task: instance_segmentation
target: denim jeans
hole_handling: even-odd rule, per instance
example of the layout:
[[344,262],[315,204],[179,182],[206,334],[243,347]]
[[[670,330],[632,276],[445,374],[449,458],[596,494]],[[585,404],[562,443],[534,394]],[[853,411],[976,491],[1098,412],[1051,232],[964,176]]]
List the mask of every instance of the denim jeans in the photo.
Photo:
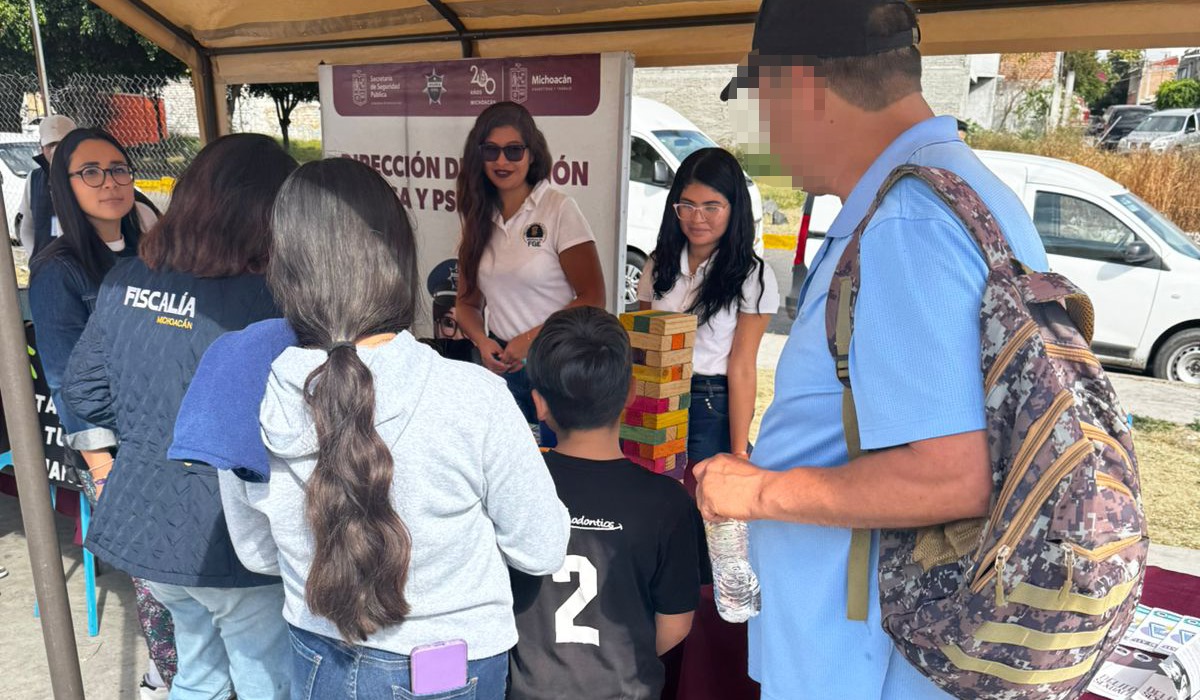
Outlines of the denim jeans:
[[692,392],[688,430],[688,462],[697,463],[720,453],[726,453],[731,451],[727,378],[723,376],[694,375],[692,381]]
[[292,653],[292,700],[409,700],[415,698],[426,700],[504,700],[509,664],[507,652],[483,659],[469,661],[467,669],[468,684],[463,688],[437,693],[416,695],[411,692],[410,660],[407,656],[347,643],[290,626]]
[[171,612],[175,625],[175,643],[178,656],[178,667],[170,692],[170,700],[226,700],[235,688],[239,700],[285,700],[289,695],[287,626],[283,619],[284,592],[281,584],[247,588],[218,588],[188,587],[147,581],[151,594]]

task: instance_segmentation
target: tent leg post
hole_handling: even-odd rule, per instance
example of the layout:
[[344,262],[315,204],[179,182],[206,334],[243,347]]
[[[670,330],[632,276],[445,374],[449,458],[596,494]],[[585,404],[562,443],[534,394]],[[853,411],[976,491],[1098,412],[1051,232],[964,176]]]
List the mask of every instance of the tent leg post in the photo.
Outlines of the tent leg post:
[[[36,598],[40,605],[41,622],[46,653],[51,668],[50,679],[54,700],[84,700],[84,691],[60,548],[50,498],[50,486],[46,469],[42,435],[38,421],[11,246],[0,244],[0,392],[4,397],[4,415],[12,445],[14,469],[19,491],[19,501],[32,567]],[[8,216],[0,199],[0,233],[5,241],[8,237]]]

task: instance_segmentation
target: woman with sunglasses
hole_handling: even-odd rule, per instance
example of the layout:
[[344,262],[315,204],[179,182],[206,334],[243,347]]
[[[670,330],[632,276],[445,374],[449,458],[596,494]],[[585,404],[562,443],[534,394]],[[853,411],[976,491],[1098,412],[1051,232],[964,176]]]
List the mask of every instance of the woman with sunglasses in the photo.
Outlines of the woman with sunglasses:
[[544,321],[557,310],[577,306],[604,307],[604,281],[594,237],[576,202],[548,182],[553,160],[545,138],[524,106],[502,101],[481,112],[467,138],[456,191],[463,231],[459,249],[459,286],[456,310],[457,327],[477,346],[484,367],[503,377],[529,424],[538,422],[523,362]]
[[754,228],[749,191],[742,168],[731,154],[717,147],[696,151],[683,161],[671,186],[655,251],[644,268],[638,291],[640,308],[691,313],[698,316],[693,362],[694,368],[688,438],[688,480],[691,476],[691,465],[722,452],[748,457],[750,425],[754,411],[757,388],[756,361],[760,342],[780,300],[774,273],[753,250]]
[[[136,256],[140,237],[156,221],[158,213],[136,199],[133,165],[121,144],[106,132],[96,129],[75,129],[58,144],[49,174],[52,199],[61,234],[31,261],[30,308],[37,339],[37,351],[68,446],[78,451],[86,466],[80,472],[86,497],[95,505],[113,463],[113,451],[117,442],[112,431],[79,418],[62,399],[62,383],[69,357],[94,310],[101,280],[120,258]],[[170,613],[149,594],[144,582],[134,578],[138,615],[153,663],[142,681],[142,697],[163,697],[175,672],[176,658]]]

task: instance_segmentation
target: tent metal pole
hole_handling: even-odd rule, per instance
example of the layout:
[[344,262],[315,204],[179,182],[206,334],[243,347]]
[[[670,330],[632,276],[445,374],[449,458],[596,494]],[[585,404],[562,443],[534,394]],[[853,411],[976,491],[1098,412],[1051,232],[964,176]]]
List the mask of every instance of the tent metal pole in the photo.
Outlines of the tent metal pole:
[[54,700],[84,700],[84,691],[60,548],[50,501],[50,488],[45,463],[43,438],[37,417],[25,331],[20,309],[12,248],[7,244],[9,219],[0,198],[0,249],[0,393],[3,397],[4,415],[13,452],[13,465],[19,491],[19,502],[30,558]]
[[29,5],[31,20],[32,38],[36,65],[43,105],[44,116],[48,116],[54,113],[50,99],[50,92],[40,29],[40,25],[35,0],[29,0]]

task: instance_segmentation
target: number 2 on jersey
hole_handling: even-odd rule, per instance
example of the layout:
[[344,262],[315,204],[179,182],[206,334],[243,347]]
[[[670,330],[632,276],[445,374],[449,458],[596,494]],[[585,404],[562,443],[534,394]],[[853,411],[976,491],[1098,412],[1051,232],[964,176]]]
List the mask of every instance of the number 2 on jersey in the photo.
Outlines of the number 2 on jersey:
[[599,630],[591,627],[575,625],[574,620],[598,594],[598,577],[596,568],[587,558],[576,555],[567,555],[563,565],[553,576],[553,580],[558,583],[570,583],[572,574],[578,574],[579,586],[563,604],[555,611],[555,623],[556,643],[578,643],[599,646]]

